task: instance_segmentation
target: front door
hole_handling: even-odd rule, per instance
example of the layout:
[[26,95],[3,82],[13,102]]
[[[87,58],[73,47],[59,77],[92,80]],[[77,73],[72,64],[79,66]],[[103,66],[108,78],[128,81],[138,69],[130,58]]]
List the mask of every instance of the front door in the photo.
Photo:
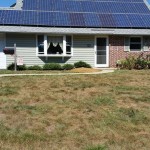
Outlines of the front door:
[[95,67],[109,67],[109,62],[108,57],[109,59],[108,54],[109,56],[108,47],[108,38],[106,37],[97,37],[96,39],[95,54],[96,54],[95,59],[96,62]]
[[3,50],[5,46],[5,38],[4,34],[0,34],[0,69],[6,69],[6,56],[3,52]]

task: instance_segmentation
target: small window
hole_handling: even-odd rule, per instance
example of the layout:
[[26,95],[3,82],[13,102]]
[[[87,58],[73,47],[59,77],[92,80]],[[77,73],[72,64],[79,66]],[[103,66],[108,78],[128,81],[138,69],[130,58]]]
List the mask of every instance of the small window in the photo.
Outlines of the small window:
[[143,40],[144,51],[150,51],[150,37],[144,37]]
[[38,54],[44,54],[44,36],[43,35],[39,35],[38,38]]
[[141,44],[142,42],[141,41],[141,37],[131,37],[130,40],[130,51],[141,51],[141,46],[142,48]]
[[66,36],[66,54],[71,54],[72,53],[71,49],[72,45],[72,37],[70,36]]

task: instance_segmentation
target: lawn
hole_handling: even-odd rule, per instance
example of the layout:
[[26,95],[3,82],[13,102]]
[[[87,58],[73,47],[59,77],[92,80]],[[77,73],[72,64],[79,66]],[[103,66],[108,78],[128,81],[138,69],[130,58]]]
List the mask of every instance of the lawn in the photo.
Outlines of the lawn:
[[88,68],[74,68],[76,69],[68,70],[31,70],[19,71],[5,70],[0,70],[0,75],[5,74],[51,74],[55,73],[53,74],[60,73],[87,73],[98,72],[102,71],[100,69]]
[[97,75],[54,76],[40,76],[6,77],[0,78],[0,149],[5,150],[150,150],[150,141],[149,143],[150,136],[150,70],[134,71],[115,71],[114,73]]

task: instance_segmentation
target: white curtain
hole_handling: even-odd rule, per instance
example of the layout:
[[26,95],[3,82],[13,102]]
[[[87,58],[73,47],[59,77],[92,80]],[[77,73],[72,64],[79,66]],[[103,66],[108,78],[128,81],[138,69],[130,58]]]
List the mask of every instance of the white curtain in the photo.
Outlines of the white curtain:
[[49,48],[51,41],[53,44],[53,46],[57,46],[58,42],[63,51],[63,36],[48,36],[47,39],[47,43]]

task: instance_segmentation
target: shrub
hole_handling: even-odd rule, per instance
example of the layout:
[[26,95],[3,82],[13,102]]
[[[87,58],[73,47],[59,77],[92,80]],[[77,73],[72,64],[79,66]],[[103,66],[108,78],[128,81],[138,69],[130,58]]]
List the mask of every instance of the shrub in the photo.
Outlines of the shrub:
[[56,63],[47,63],[49,64],[45,64],[43,67],[43,70],[61,70],[62,68],[60,64]]
[[74,68],[74,65],[70,64],[66,64],[62,66],[62,69],[65,70],[70,70]]
[[130,70],[135,68],[135,65],[136,59],[132,56],[128,57],[126,57],[126,59],[121,61],[121,65],[122,63],[121,68],[125,69],[129,69]]
[[140,57],[135,58],[132,56],[128,57],[124,60],[121,60],[119,64],[118,65],[118,61],[117,60],[117,65],[116,66],[121,68],[124,69],[130,69],[128,70],[135,69],[143,69],[150,68],[150,65],[148,59],[143,56],[143,53],[138,56]]
[[[17,64],[17,70],[22,71],[27,69],[26,65],[24,63],[22,66],[18,66]],[[13,62],[12,64],[11,64],[6,68],[9,70],[14,70],[15,65],[14,64]]]
[[38,66],[39,65],[36,65],[28,67],[28,70],[42,70],[42,67]]
[[148,59],[143,56],[143,53],[140,55],[139,56],[136,60],[135,65],[135,69],[146,69],[148,65]]
[[74,63],[75,68],[81,68],[82,67],[87,68],[91,68],[91,66],[85,62],[81,61]]
[[147,62],[148,69],[150,69],[150,61]]
[[139,57],[139,59],[138,57],[135,63],[135,69],[146,69],[148,64],[148,62],[144,59]]

